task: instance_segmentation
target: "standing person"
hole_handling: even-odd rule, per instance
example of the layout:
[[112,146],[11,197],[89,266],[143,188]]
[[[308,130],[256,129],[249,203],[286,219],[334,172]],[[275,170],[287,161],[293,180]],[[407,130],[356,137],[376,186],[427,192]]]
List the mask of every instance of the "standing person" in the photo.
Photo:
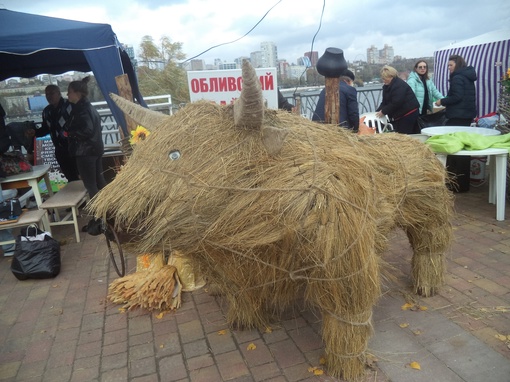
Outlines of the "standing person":
[[278,94],[278,109],[281,109],[289,112],[293,112],[294,108],[294,107],[295,106],[288,102],[288,101],[285,97],[280,91],[279,89],[277,90]]
[[408,78],[407,83],[414,92],[419,103],[419,115],[426,115],[433,112],[433,102],[444,97],[437,89],[432,81],[430,80],[428,72],[428,66],[426,62],[422,60],[415,63],[413,72],[411,72]]
[[383,82],[382,101],[376,112],[376,116],[380,118],[387,115],[396,132],[404,134],[419,134],[420,132],[417,122],[419,115],[419,103],[415,94],[410,87],[405,81],[398,77],[398,73],[396,69],[390,66],[385,65],[380,72]]
[[0,154],[4,154],[3,153],[8,151],[9,149],[11,144],[10,139],[5,123],[5,118],[6,114],[1,104],[0,105]]
[[78,172],[75,159],[69,155],[68,139],[65,135],[64,126],[70,116],[72,104],[61,96],[61,92],[58,86],[54,85],[48,85],[45,89],[46,98],[49,104],[44,109],[42,113],[42,127],[35,132],[38,137],[50,134],[55,150],[55,157],[63,174],[69,182],[74,181],[79,179]]
[[90,77],[86,77],[79,81],[72,81],[68,87],[68,99],[73,105],[70,117],[65,126],[66,131],[69,139],[69,152],[71,156],[75,158],[78,171],[90,197],[93,198],[97,193],[101,189],[107,184],[103,176],[102,158],[104,151],[104,145],[102,139],[102,133],[101,120],[97,111],[88,100],[88,89],[87,84]]
[[[339,98],[340,102],[339,113],[339,125],[357,132],[359,127],[359,110],[357,98],[357,92],[353,85],[355,77],[352,71],[347,70],[339,77]],[[325,122],[325,88],[320,93],[314,113],[312,116],[312,121]]]
[[458,55],[449,56],[448,67],[450,74],[449,80],[450,84],[449,89],[446,97],[436,101],[436,105],[445,107],[446,116],[448,120],[446,125],[453,126],[469,126],[477,115],[476,104],[476,95],[475,82],[478,78],[475,70],[472,66],[468,66],[463,58]]

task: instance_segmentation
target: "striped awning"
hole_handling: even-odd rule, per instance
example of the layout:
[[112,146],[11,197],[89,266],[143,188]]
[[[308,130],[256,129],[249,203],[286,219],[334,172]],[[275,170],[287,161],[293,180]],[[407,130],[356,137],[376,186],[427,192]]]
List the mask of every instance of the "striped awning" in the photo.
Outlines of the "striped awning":
[[477,72],[478,80],[476,81],[477,103],[477,116],[480,117],[497,111],[497,103],[500,90],[500,81],[503,75],[510,66],[510,29],[490,33],[456,44],[446,47],[434,53],[434,82],[439,91],[444,95],[448,93],[449,83],[448,60],[453,53],[462,56],[468,65],[473,66]]

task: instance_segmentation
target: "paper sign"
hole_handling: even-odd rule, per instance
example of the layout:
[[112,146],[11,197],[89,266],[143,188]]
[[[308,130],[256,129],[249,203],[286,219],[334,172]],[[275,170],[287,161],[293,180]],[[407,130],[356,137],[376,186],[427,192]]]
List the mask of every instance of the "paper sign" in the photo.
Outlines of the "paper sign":
[[[61,172],[59,164],[55,156],[53,143],[50,136],[36,138],[34,147],[35,165],[50,164],[50,168],[48,172],[53,192],[56,192],[67,184],[67,180]],[[39,187],[42,194],[47,192],[44,180],[40,180]]]
[[[241,69],[233,69],[229,70],[188,71],[188,83],[191,102],[203,99],[212,101],[222,105],[232,104],[240,95],[242,87],[242,73]],[[256,73],[260,80],[263,96],[269,108],[278,109],[277,81],[276,68],[256,68]]]

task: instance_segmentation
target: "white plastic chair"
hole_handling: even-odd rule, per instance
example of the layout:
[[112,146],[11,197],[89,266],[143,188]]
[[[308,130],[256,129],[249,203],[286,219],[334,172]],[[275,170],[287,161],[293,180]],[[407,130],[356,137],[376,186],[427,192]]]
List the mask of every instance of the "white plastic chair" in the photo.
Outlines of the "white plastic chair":
[[385,115],[381,118],[377,117],[375,112],[364,113],[364,114],[360,115],[360,119],[365,117],[364,123],[368,126],[373,128],[375,127],[378,133],[394,132],[393,126],[388,120],[387,116]]

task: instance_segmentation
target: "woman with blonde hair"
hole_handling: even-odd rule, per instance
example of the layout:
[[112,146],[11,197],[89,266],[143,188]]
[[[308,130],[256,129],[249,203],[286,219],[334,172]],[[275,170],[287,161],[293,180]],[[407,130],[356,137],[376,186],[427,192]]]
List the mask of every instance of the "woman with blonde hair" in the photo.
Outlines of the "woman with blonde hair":
[[409,85],[403,80],[399,78],[397,70],[391,66],[385,65],[380,72],[383,83],[382,101],[380,105],[376,110],[376,114],[379,118],[387,115],[393,126],[396,132],[404,134],[419,134],[420,132],[417,122],[419,115],[419,103],[414,93]]

